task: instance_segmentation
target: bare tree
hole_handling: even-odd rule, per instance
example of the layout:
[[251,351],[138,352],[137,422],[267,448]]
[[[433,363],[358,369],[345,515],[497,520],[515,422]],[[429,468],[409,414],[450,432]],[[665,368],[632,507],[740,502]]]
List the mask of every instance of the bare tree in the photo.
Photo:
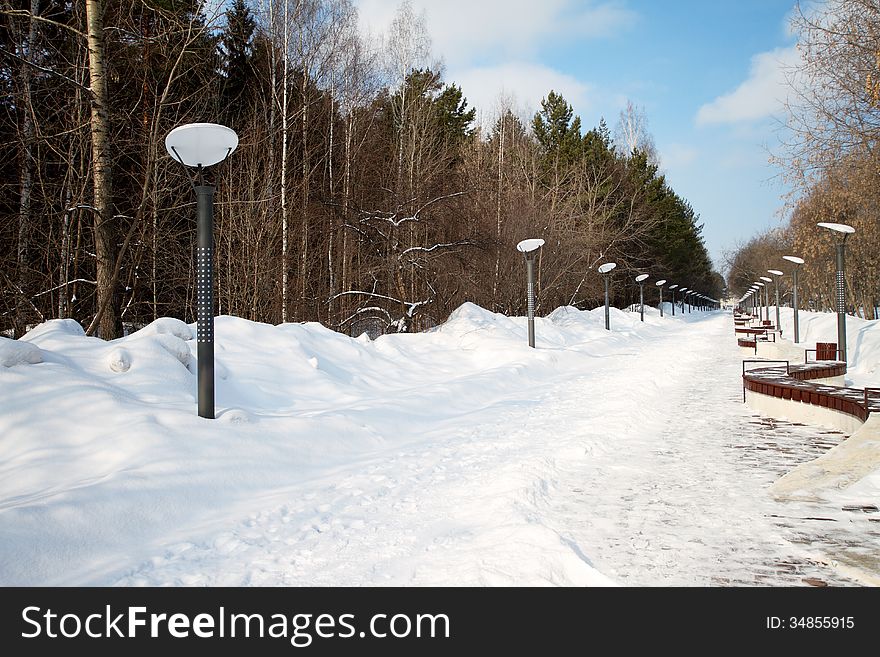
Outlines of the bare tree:
[[798,38],[799,59],[787,72],[790,94],[787,100],[787,118],[783,147],[774,159],[785,166],[792,180],[808,185],[846,155],[858,155],[876,169],[878,135],[880,131],[880,37],[880,6],[873,0],[829,0],[819,5],[798,3],[792,16],[792,27]]
[[614,140],[623,150],[623,155],[628,156],[636,151],[640,151],[646,154],[650,162],[654,164],[659,164],[658,153],[652,136],[649,131],[647,115],[643,107],[635,105],[631,100],[627,100],[627,106],[620,111],[614,134]]

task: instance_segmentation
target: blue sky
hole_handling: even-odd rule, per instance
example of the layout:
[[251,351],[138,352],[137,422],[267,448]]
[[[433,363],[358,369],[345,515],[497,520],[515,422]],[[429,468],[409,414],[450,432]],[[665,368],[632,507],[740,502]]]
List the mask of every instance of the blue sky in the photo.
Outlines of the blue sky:
[[[604,116],[612,131],[627,100],[644,108],[670,186],[690,202],[702,218],[706,242],[717,268],[722,266],[721,253],[766,228],[780,225],[781,196],[788,190],[767,158],[777,140],[785,93],[783,67],[795,61],[794,39],[787,25],[795,0],[511,0],[410,0],[416,12],[423,12],[435,55],[445,62],[447,81],[461,85],[470,102],[488,123],[495,112],[500,92],[513,97],[522,115],[532,115],[550,88],[564,94],[589,130]],[[383,31],[394,16],[400,0],[356,0],[363,26],[374,33]]]

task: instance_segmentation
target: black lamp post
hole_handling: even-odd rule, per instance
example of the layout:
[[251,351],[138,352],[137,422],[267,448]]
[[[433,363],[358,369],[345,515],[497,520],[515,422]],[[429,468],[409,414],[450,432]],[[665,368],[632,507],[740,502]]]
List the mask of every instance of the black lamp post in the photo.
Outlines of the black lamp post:
[[671,307],[672,309],[672,315],[675,316],[675,291],[678,287],[678,284],[674,284],[669,286],[670,291],[671,289],[672,299]]
[[765,312],[765,318],[768,322],[770,321],[769,308],[769,288],[768,283],[773,282],[773,279],[765,276],[759,276],[760,280],[764,283],[764,290]]
[[534,321],[535,305],[534,264],[540,249],[544,244],[544,239],[529,239],[521,241],[517,245],[517,249],[524,254],[526,263],[527,273],[527,302],[528,324],[528,341],[530,347],[535,348],[535,332]]
[[773,280],[775,288],[776,328],[781,336],[782,332],[781,325],[780,308],[779,285],[778,286],[779,277],[785,275],[781,270],[769,269],[768,272],[773,275]]
[[639,284],[640,292],[640,318],[643,323],[644,321],[644,291],[643,293],[644,281],[650,276],[647,274],[642,274],[637,276],[635,280]]
[[601,264],[598,268],[599,273],[603,275],[605,288],[605,326],[606,330],[610,330],[610,302],[609,298],[610,286],[610,272],[616,267],[616,263],[612,262]]
[[793,294],[792,299],[794,326],[794,343],[799,343],[799,330],[798,309],[799,305],[798,296],[798,275],[800,266],[804,264],[804,260],[800,257],[787,255],[782,258],[794,264],[792,276],[793,278]]
[[846,238],[856,230],[850,225],[834,223],[820,222],[816,225],[830,230],[837,234],[836,251],[836,259],[837,269],[836,274],[837,290],[838,338],[838,346],[842,361],[847,363],[846,324],[845,279],[845,246]]
[[213,288],[213,202],[214,186],[204,184],[203,169],[224,161],[238,145],[238,138],[235,132],[226,126],[210,123],[195,123],[180,126],[172,130],[165,138],[166,149],[171,157],[185,166],[198,169],[196,181],[190,178],[197,200],[197,279],[196,283],[197,307],[198,413],[200,417],[214,419],[214,319]]
[[757,297],[757,301],[759,320],[762,321],[764,320],[764,311],[762,298],[761,289],[765,287],[765,283],[759,280],[755,282],[756,288]]
[[664,315],[663,302],[663,297],[662,293],[663,285],[666,283],[666,279],[661,279],[655,283],[659,290],[660,300],[659,309],[660,307],[660,313],[661,319]]

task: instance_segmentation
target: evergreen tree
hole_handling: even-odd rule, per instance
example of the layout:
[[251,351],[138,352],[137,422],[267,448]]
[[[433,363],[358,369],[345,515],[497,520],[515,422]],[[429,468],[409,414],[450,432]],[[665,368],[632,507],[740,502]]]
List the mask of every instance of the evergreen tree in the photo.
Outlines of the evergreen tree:
[[245,111],[241,106],[248,107],[254,100],[253,82],[255,75],[253,68],[255,22],[245,0],[235,0],[231,7],[225,11],[226,25],[220,37],[220,45],[223,80],[221,96],[222,107],[225,108],[231,119]]
[[476,117],[476,108],[467,109],[467,100],[463,96],[461,88],[453,84],[445,86],[434,102],[437,112],[438,120],[449,144],[459,145],[474,134],[474,129],[472,125]]
[[579,116],[574,116],[572,106],[560,95],[551,90],[548,95],[541,103],[542,109],[534,116],[532,124],[533,131],[538,143],[545,154],[560,158],[561,161],[569,163],[575,160],[581,152],[581,120]]

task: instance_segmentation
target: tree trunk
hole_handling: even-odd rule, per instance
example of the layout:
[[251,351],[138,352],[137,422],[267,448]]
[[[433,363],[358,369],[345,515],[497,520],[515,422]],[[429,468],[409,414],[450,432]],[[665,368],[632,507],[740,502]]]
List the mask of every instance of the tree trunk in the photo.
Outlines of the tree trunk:
[[68,287],[70,278],[69,273],[69,266],[71,245],[70,224],[70,207],[72,196],[69,186],[65,193],[65,208],[62,223],[61,275],[61,281],[62,287],[59,294],[58,301],[57,316],[62,319],[68,317]]
[[118,303],[114,282],[114,267],[116,256],[116,234],[112,204],[112,165],[110,137],[110,127],[104,53],[103,16],[103,0],[86,0],[91,100],[92,174],[93,179],[96,267],[96,316],[89,328],[92,333],[97,325],[99,335],[106,340],[113,339],[119,335]]
[[501,246],[501,218],[503,183],[504,147],[505,131],[505,114],[502,113],[500,125],[498,154],[496,213],[496,253],[493,283],[493,311],[498,312],[498,301],[497,297],[500,272]]
[[[332,214],[328,214],[328,293],[327,298],[332,300],[336,290],[336,278],[334,268],[336,223]],[[334,137],[334,91],[333,82],[331,81],[330,93],[329,132],[329,140],[327,157],[329,194],[331,200],[334,200],[333,159]],[[327,310],[327,325],[332,324],[333,302],[329,302]]]
[[[13,324],[15,337],[19,337],[25,332],[28,314],[26,299],[28,256],[31,225],[31,197],[33,186],[33,167],[34,157],[33,152],[34,132],[31,90],[32,69],[29,63],[33,61],[34,42],[36,37],[36,21],[31,17],[27,36],[22,45],[23,62],[21,67],[22,89],[24,96],[21,136],[23,149],[21,161],[19,210],[16,259],[17,269],[16,284],[19,292]],[[39,12],[39,0],[31,0],[31,16],[36,16]]]
[[300,307],[299,320],[304,321],[309,319],[306,310],[307,306],[306,301],[308,277],[308,267],[307,263],[308,255],[309,226],[308,217],[309,186],[309,173],[310,169],[307,124],[307,112],[308,104],[306,96],[308,76],[304,66],[301,97],[302,103],[301,135],[302,145],[302,181],[301,204],[301,231],[300,276]]
[[[348,231],[344,225],[348,218],[350,187],[352,163],[352,133],[354,129],[354,121],[353,112],[349,110],[346,126],[343,182],[342,219],[343,223],[342,232],[342,254],[341,277],[341,289],[346,292],[349,288],[349,279],[350,273],[348,255]],[[347,303],[342,301],[339,305],[346,309]],[[343,319],[346,314],[343,310]]]
[[289,282],[289,235],[286,187],[287,167],[288,118],[288,88],[289,66],[289,27],[288,12],[289,2],[284,3],[284,32],[283,40],[284,48],[283,55],[282,128],[281,198],[282,226],[282,306],[281,319],[282,323],[288,321],[288,314],[289,296],[288,292]]

